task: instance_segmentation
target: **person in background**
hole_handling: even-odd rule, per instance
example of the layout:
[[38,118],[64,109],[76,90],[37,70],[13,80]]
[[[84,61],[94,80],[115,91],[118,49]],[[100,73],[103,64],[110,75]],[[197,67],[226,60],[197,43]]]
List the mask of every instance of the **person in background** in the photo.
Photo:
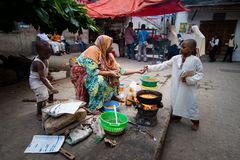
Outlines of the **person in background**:
[[183,116],[184,117],[190,119],[192,123],[191,129],[195,131],[199,129],[199,112],[197,104],[197,82],[202,79],[204,75],[203,72],[203,67],[200,59],[196,56],[196,41],[192,39],[188,39],[182,42],[181,55],[177,55],[173,57],[169,60],[157,65],[148,65],[144,67],[144,71],[161,71],[172,67],[172,73],[171,94],[172,116],[172,121],[179,122]]
[[68,43],[63,35],[61,35],[61,42],[64,43],[65,47],[65,50],[68,55],[70,52],[70,44]]
[[200,57],[204,55],[205,55],[205,51],[206,41],[205,37],[201,31],[200,30],[198,26],[194,24],[194,25],[191,26],[191,29],[193,33],[195,41],[197,42],[197,52],[196,56]]
[[119,82],[120,75],[127,75],[137,73],[142,74],[145,72],[142,70],[133,70],[125,69],[118,64],[112,53],[112,46],[113,40],[111,37],[104,35],[100,35],[96,40],[94,45],[91,46],[77,58],[77,63],[75,63],[71,69],[71,80],[75,87],[76,91],[76,98],[84,101],[88,102],[88,106],[90,110],[91,110],[93,114],[100,114],[99,110],[103,105],[103,103],[112,99],[115,100],[121,100],[117,97],[119,93],[119,88],[120,80]]
[[135,58],[134,51],[134,44],[136,36],[136,34],[133,29],[133,23],[131,22],[129,22],[128,26],[125,31],[125,40],[127,47],[127,53],[128,59],[133,59]]
[[51,40],[52,39],[49,39],[48,35],[41,31],[39,31],[41,32],[37,34],[37,36],[38,40],[42,40],[47,42],[51,45],[53,52],[54,55],[60,55],[60,44]]
[[231,36],[227,44],[226,42],[227,47],[228,45],[227,51],[225,55],[223,60],[222,60],[224,63],[229,55],[229,60],[230,64],[232,61],[232,57],[233,53],[237,48],[238,45],[236,43],[234,37],[236,36],[233,34],[231,34]]
[[58,92],[51,84],[47,77],[48,77],[49,71],[48,66],[49,68],[49,63],[48,59],[50,58],[52,51],[50,46],[48,42],[44,41],[39,41],[39,39],[36,43],[36,50],[38,54],[38,55],[33,61],[30,68],[30,72],[29,81],[30,87],[33,91],[35,93],[37,104],[37,116],[38,120],[41,120],[42,111],[41,111],[44,106],[46,105],[46,101],[53,102],[53,94],[59,93]]
[[86,49],[86,44],[82,39],[81,35],[81,31],[79,30],[75,36],[75,43],[78,44],[79,44],[81,52],[84,52]]
[[184,40],[181,35],[182,34],[177,34],[178,40],[178,47],[181,48],[182,43]]
[[58,43],[60,48],[60,53],[62,54],[66,54],[65,47],[64,43],[61,41],[61,35],[56,32],[55,31],[54,35],[51,36],[51,40]]
[[[169,30],[168,35],[168,39],[170,42],[170,46],[167,46],[167,43],[163,48],[165,51],[164,47],[165,48],[167,49],[167,53],[163,53],[163,57],[164,56],[162,60],[163,62],[167,57],[167,60],[171,59],[174,56],[179,54],[178,41],[178,39],[175,26],[169,26],[168,28]],[[163,52],[165,52],[164,50]]]
[[219,43],[220,41],[218,37],[219,36],[214,36],[210,42],[211,48],[210,53],[209,51],[209,56],[210,60],[208,61],[213,62],[217,61],[216,60],[215,57],[217,53],[219,47]]
[[146,24],[142,24],[141,27],[141,31],[138,32],[138,50],[137,59],[140,63],[142,55],[143,52],[143,61],[146,62],[147,60],[147,55],[146,51],[147,43],[148,32],[145,29],[146,26],[144,25]]

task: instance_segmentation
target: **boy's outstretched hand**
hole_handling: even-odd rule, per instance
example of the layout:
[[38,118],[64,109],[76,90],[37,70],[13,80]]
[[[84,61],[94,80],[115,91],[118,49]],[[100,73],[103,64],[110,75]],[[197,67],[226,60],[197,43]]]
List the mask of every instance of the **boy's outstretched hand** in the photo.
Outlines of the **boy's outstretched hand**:
[[138,73],[141,74],[145,73],[148,69],[148,66],[146,64],[143,69],[139,70]]
[[144,67],[144,71],[147,71],[148,69],[148,65],[145,65]]

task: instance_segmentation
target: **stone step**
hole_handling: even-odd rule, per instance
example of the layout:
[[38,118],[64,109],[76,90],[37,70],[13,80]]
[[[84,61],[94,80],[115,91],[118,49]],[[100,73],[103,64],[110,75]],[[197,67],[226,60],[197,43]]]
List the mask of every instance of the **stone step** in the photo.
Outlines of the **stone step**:
[[[218,55],[215,56],[217,62],[218,61],[222,61],[224,57],[224,55],[222,54]],[[202,55],[200,59],[203,61],[209,61],[209,55],[204,55],[203,57]]]

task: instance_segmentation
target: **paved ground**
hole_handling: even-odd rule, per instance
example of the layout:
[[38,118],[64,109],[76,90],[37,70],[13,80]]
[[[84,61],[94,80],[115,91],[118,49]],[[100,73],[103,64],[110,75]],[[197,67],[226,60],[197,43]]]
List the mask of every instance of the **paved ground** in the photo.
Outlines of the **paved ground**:
[[240,115],[239,117],[240,109],[240,89],[239,85],[240,79],[240,63],[224,63],[220,62],[212,63],[205,62],[204,65],[205,73],[205,77],[201,83],[198,91],[199,95],[198,102],[200,110],[201,116],[200,128],[199,131],[195,132],[190,131],[190,123],[188,120],[184,120],[180,123],[170,123],[161,159],[164,160],[232,160],[240,160]]
[[[1,110],[0,115],[0,124],[1,128],[0,135],[0,146],[1,160],[12,160],[27,159],[31,160],[34,159],[43,160],[48,159],[55,160],[66,159],[59,154],[25,154],[23,153],[26,147],[31,141],[33,135],[40,134],[45,134],[41,127],[41,122],[37,121],[35,115],[36,111],[36,107],[35,103],[25,103],[20,101],[25,98],[33,99],[35,95],[30,91],[27,80],[10,86],[2,87],[0,91],[1,100],[0,103]],[[155,143],[149,135],[142,133],[137,130],[130,124],[127,125],[126,133],[122,136],[118,137],[113,137],[120,143],[114,148],[107,148],[103,142],[97,145],[94,143],[95,139],[94,135],[91,136],[86,140],[72,147],[64,143],[64,147],[73,153],[77,159],[91,160],[96,159],[113,159],[111,160],[134,159],[142,160],[149,159],[157,159],[159,156],[166,133],[169,122],[170,113],[169,96],[163,96],[163,104],[166,106],[158,112],[158,118],[159,122],[156,127],[149,128],[150,132],[155,136],[157,140]],[[65,98],[74,99],[74,89],[69,79],[65,79],[56,82],[55,87],[61,92],[55,96],[57,98]],[[63,57],[51,57],[51,65],[58,69],[68,69],[68,59],[70,55]],[[138,68],[143,67],[146,63],[120,58],[118,60],[121,65],[127,68]],[[125,88],[132,80],[139,82],[140,75],[135,75],[122,77],[120,81],[125,84]],[[129,108],[121,108],[120,111],[126,113],[130,119],[136,114],[131,107]],[[161,88],[162,95],[168,95],[169,82]],[[161,81],[165,81],[164,75],[168,74],[168,71],[162,73],[160,77]],[[157,73],[153,73],[154,76]]]
[[[123,157],[130,159],[149,159],[160,158],[164,160],[203,160],[207,159],[212,160],[236,160],[240,159],[240,154],[239,150],[240,146],[240,119],[238,114],[240,113],[240,92],[239,88],[240,72],[240,63],[211,63],[205,62],[204,67],[206,76],[199,86],[199,104],[202,117],[199,131],[193,133],[190,129],[190,122],[184,119],[181,123],[175,124],[170,124],[162,155],[161,157],[155,157],[149,158],[152,153],[156,154],[161,151],[152,149],[162,148],[162,141],[159,142],[158,146],[154,146],[147,136],[140,134],[130,137],[131,141],[123,141],[124,145],[120,145],[119,148],[128,149],[129,147],[129,152],[119,152],[115,149],[108,149],[104,151],[105,154],[112,153],[119,155],[106,157],[94,153],[102,149],[100,145],[95,146],[93,149],[89,146],[80,144],[72,148],[68,146],[63,146],[71,151],[81,159],[123,159]],[[32,103],[24,103],[20,101],[24,98],[34,98],[33,93],[29,90],[27,80],[10,86],[2,87],[0,90],[1,101],[0,102],[0,124],[1,128],[0,133],[0,146],[1,160],[38,159],[38,160],[51,159],[66,159],[58,154],[52,155],[22,154],[27,145],[31,140],[33,135],[38,134],[44,134],[40,126],[42,124],[35,119],[36,106]],[[74,98],[74,89],[69,80],[70,79],[61,80],[55,85],[60,91],[56,98]],[[147,64],[121,58],[118,60],[121,65],[130,68],[142,67]],[[164,94],[163,104],[169,109],[169,82],[159,90]],[[68,68],[68,61],[64,60],[60,57],[53,57],[50,62],[57,64],[65,64],[57,67]],[[139,80],[139,75],[133,75],[135,76],[122,78],[125,84],[129,83],[132,80]],[[161,128],[153,130],[153,134],[157,137],[160,136],[156,134],[163,134]],[[89,151],[88,156],[83,156],[81,147]],[[169,74],[170,69],[161,73],[161,81],[163,80],[163,76]],[[142,139],[140,144],[136,143],[136,139]],[[87,142],[93,142],[93,139],[88,139]],[[168,123],[166,118],[164,123]],[[150,146],[154,148],[147,147]]]

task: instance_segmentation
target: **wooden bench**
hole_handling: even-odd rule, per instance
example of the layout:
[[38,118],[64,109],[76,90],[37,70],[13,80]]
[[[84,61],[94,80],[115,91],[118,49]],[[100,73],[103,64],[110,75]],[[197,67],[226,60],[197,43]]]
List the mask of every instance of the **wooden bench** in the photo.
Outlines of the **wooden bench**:
[[68,43],[70,44],[70,53],[82,52],[81,51],[79,44],[72,43]]

